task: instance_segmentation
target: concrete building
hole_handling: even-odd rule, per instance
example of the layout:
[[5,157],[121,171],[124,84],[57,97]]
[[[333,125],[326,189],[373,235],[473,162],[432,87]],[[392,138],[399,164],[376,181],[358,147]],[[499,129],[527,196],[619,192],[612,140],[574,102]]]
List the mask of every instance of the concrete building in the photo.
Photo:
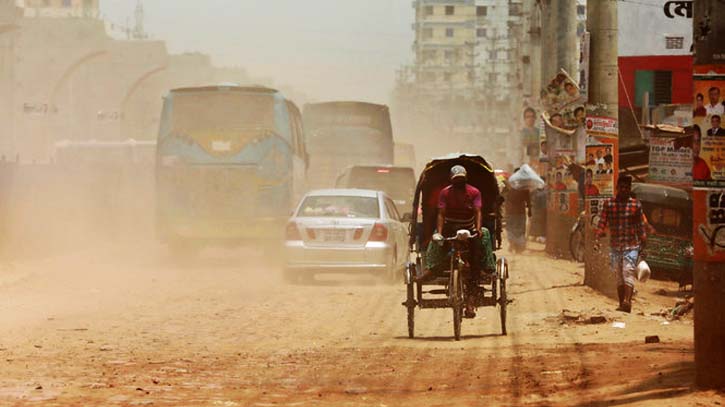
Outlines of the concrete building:
[[15,75],[15,66],[14,59],[18,28],[18,22],[21,10],[15,6],[13,1],[7,0],[0,0],[0,96],[0,123],[2,123],[2,134],[0,137],[0,154],[5,155],[13,151],[15,147],[15,141],[13,127],[13,120],[14,98],[13,86]]
[[24,9],[24,16],[31,17],[98,17],[100,12],[99,5],[99,0],[17,0],[16,5]]
[[475,62],[478,69],[477,84],[481,89],[485,99],[499,102],[519,96],[521,76],[521,58],[522,54],[521,41],[524,10],[523,1],[477,0],[476,5],[476,37]]
[[508,155],[511,134],[515,125],[512,107],[521,105],[521,64],[520,41],[522,26],[523,0],[417,0],[412,3],[415,10],[415,21],[412,26],[415,32],[415,40],[413,44],[414,62],[411,66],[401,69],[395,94],[394,110],[399,118],[399,133],[416,134],[430,133],[432,137],[447,137],[450,148],[499,155],[502,162],[510,161]]
[[639,4],[626,2],[619,5],[619,65],[622,78],[620,85],[620,107],[628,107],[630,102],[635,107],[641,108],[644,92],[650,92],[650,105],[677,103],[692,103],[692,19],[681,16],[668,17],[662,9],[654,9]]
[[414,68],[415,82],[421,93],[442,97],[448,96],[475,99],[485,97],[500,100],[506,99],[511,90],[518,87],[519,65],[517,59],[521,24],[524,9],[522,0],[416,0],[413,4],[416,10],[416,20],[413,26],[416,38],[413,47],[415,58]]

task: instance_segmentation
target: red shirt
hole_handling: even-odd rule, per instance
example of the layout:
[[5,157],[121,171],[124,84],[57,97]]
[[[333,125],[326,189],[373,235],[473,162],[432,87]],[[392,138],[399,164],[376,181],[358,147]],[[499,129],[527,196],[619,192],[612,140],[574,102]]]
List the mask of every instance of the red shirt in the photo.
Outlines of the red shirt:
[[642,242],[646,237],[646,233],[644,225],[644,219],[641,202],[636,199],[630,198],[626,201],[620,201],[616,197],[605,200],[600,216],[600,220],[598,225],[598,229],[603,230],[608,226],[611,234],[611,247],[615,249],[630,249],[639,248]]
[[695,157],[693,165],[692,174],[694,180],[712,180],[710,168],[705,161],[699,157]]
[[465,221],[469,220],[475,217],[475,209],[482,209],[482,199],[480,191],[476,188],[466,183],[465,188],[455,188],[451,185],[443,189],[439,196],[438,209],[446,209],[446,218]]
[[600,194],[599,190],[598,189],[595,185],[591,184],[586,186],[586,193],[585,191],[586,196],[595,196]]

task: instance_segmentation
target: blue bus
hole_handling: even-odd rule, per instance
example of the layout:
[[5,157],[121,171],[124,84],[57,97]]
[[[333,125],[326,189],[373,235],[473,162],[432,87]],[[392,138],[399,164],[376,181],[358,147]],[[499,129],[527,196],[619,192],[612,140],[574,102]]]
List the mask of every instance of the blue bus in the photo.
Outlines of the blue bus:
[[174,89],[165,97],[157,145],[157,225],[160,239],[164,242],[184,249],[217,243],[226,244],[282,238],[285,223],[297,200],[306,189],[305,178],[307,164],[302,117],[298,108],[278,91],[263,87],[244,87],[233,85]]

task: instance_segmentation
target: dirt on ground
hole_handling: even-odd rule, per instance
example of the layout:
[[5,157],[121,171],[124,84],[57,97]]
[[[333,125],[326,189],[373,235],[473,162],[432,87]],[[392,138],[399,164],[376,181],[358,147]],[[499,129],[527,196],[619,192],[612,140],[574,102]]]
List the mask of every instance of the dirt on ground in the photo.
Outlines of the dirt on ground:
[[[481,307],[475,320],[464,320],[462,341],[454,341],[451,310],[417,310],[415,340],[407,337],[404,285],[386,285],[370,277],[333,276],[298,285],[283,284],[279,271],[254,250],[207,250],[196,258],[173,260],[155,243],[142,242],[126,247],[101,247],[72,255],[0,265],[0,406],[110,406],[145,405],[172,406],[602,406],[711,406],[724,404],[723,393],[697,391],[694,387],[693,333],[692,316],[671,320],[662,315],[682,297],[675,283],[655,281],[639,286],[633,314],[617,313],[615,302],[583,286],[583,266],[546,257],[541,245],[531,243],[526,253],[510,257],[508,336],[501,336],[498,309]],[[645,343],[646,336],[658,336],[659,343]]]

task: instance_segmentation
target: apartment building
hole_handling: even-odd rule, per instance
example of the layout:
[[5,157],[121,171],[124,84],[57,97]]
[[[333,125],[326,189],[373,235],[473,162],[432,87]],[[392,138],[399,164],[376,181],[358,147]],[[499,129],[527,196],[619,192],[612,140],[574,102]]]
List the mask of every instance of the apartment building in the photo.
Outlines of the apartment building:
[[17,0],[16,5],[24,9],[26,17],[97,17],[99,14],[99,0]]
[[470,99],[493,98],[500,100],[507,98],[511,90],[519,87],[518,39],[521,33],[523,9],[523,0],[418,0],[413,2],[416,20],[413,26],[416,35],[413,50],[415,54],[414,81],[420,93],[434,96]]

